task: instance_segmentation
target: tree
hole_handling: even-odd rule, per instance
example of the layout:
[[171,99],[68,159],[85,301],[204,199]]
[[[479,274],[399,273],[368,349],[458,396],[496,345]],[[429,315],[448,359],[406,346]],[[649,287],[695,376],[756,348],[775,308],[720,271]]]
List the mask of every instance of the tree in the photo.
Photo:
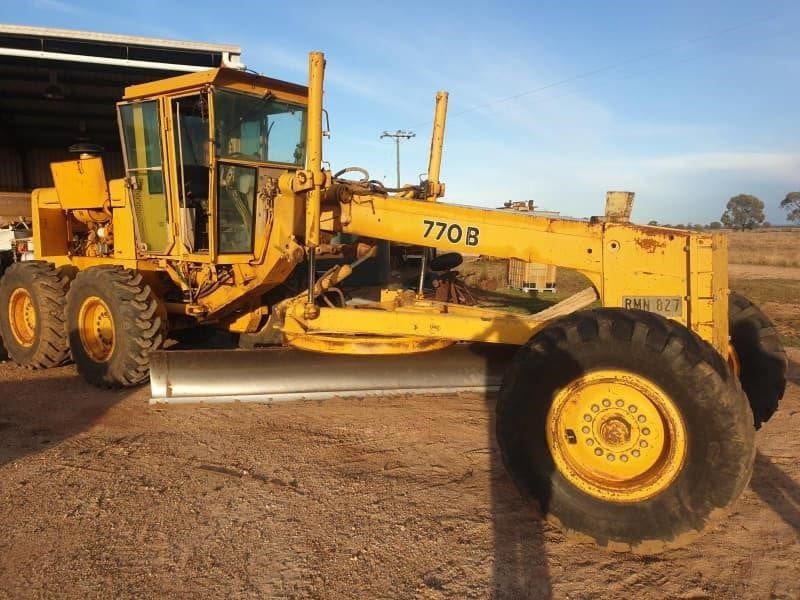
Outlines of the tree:
[[722,228],[722,224],[718,221],[714,221],[710,223],[709,222],[708,228],[713,230],[717,230]]
[[657,226],[658,224],[659,223],[655,220],[652,220],[648,222],[649,227],[650,226]]
[[787,211],[787,219],[788,221],[800,224],[800,192],[789,192],[779,206]]
[[764,203],[755,196],[746,194],[740,194],[731,198],[727,203],[725,212],[721,215],[721,223],[727,227],[737,229],[751,229],[764,221]]

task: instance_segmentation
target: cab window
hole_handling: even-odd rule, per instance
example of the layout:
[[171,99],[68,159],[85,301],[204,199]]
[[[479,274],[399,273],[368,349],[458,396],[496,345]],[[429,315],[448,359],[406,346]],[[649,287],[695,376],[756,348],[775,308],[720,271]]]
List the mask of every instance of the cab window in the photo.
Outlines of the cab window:
[[161,130],[157,100],[120,105],[119,109],[125,153],[126,173],[131,183],[131,196],[137,227],[138,244],[141,250],[156,253],[166,252],[169,246],[169,214],[164,186],[164,178],[162,162]]
[[216,153],[219,158],[225,158],[277,163],[295,166],[303,166],[305,162],[305,147],[306,107],[278,100],[269,93],[260,96],[216,88],[214,96],[215,130]]
[[254,212],[256,191],[256,168],[247,166],[228,164],[220,164],[218,182],[218,245],[220,254],[241,253],[253,253]]

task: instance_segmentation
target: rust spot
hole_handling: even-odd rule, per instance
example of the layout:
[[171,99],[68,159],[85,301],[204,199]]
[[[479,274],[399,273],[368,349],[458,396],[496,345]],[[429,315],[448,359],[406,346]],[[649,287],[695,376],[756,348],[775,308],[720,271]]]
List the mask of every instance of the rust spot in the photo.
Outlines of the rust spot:
[[644,250],[649,253],[655,253],[656,249],[666,247],[666,242],[659,241],[659,240],[653,237],[641,237],[639,238],[635,238],[635,241],[638,246]]

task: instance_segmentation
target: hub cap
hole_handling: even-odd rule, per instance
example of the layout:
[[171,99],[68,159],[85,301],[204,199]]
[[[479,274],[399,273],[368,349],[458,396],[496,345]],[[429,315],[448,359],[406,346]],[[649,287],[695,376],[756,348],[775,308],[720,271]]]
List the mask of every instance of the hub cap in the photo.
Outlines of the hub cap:
[[20,345],[26,347],[31,347],[35,341],[37,317],[30,293],[25,288],[18,288],[13,291],[10,298],[8,307],[11,330],[16,342]]
[[547,426],[548,444],[555,463],[564,477],[585,493],[606,500],[621,502],[636,502],[652,497],[668,487],[681,470],[686,456],[686,429],[679,412],[670,398],[657,386],[646,378],[626,371],[598,370],[580,377],[558,392],[548,413]]
[[106,304],[100,297],[90,296],[82,304],[79,315],[80,338],[83,346],[90,358],[97,362],[107,362],[113,353],[115,343],[114,322],[111,313]]

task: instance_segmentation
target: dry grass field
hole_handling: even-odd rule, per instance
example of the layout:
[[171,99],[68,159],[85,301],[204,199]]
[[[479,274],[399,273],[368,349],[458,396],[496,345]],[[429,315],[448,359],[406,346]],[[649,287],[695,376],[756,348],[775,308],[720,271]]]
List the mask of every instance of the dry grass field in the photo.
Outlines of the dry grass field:
[[736,264],[748,264],[790,267],[800,267],[800,231],[765,230],[767,231],[758,231],[729,232],[729,262]]

